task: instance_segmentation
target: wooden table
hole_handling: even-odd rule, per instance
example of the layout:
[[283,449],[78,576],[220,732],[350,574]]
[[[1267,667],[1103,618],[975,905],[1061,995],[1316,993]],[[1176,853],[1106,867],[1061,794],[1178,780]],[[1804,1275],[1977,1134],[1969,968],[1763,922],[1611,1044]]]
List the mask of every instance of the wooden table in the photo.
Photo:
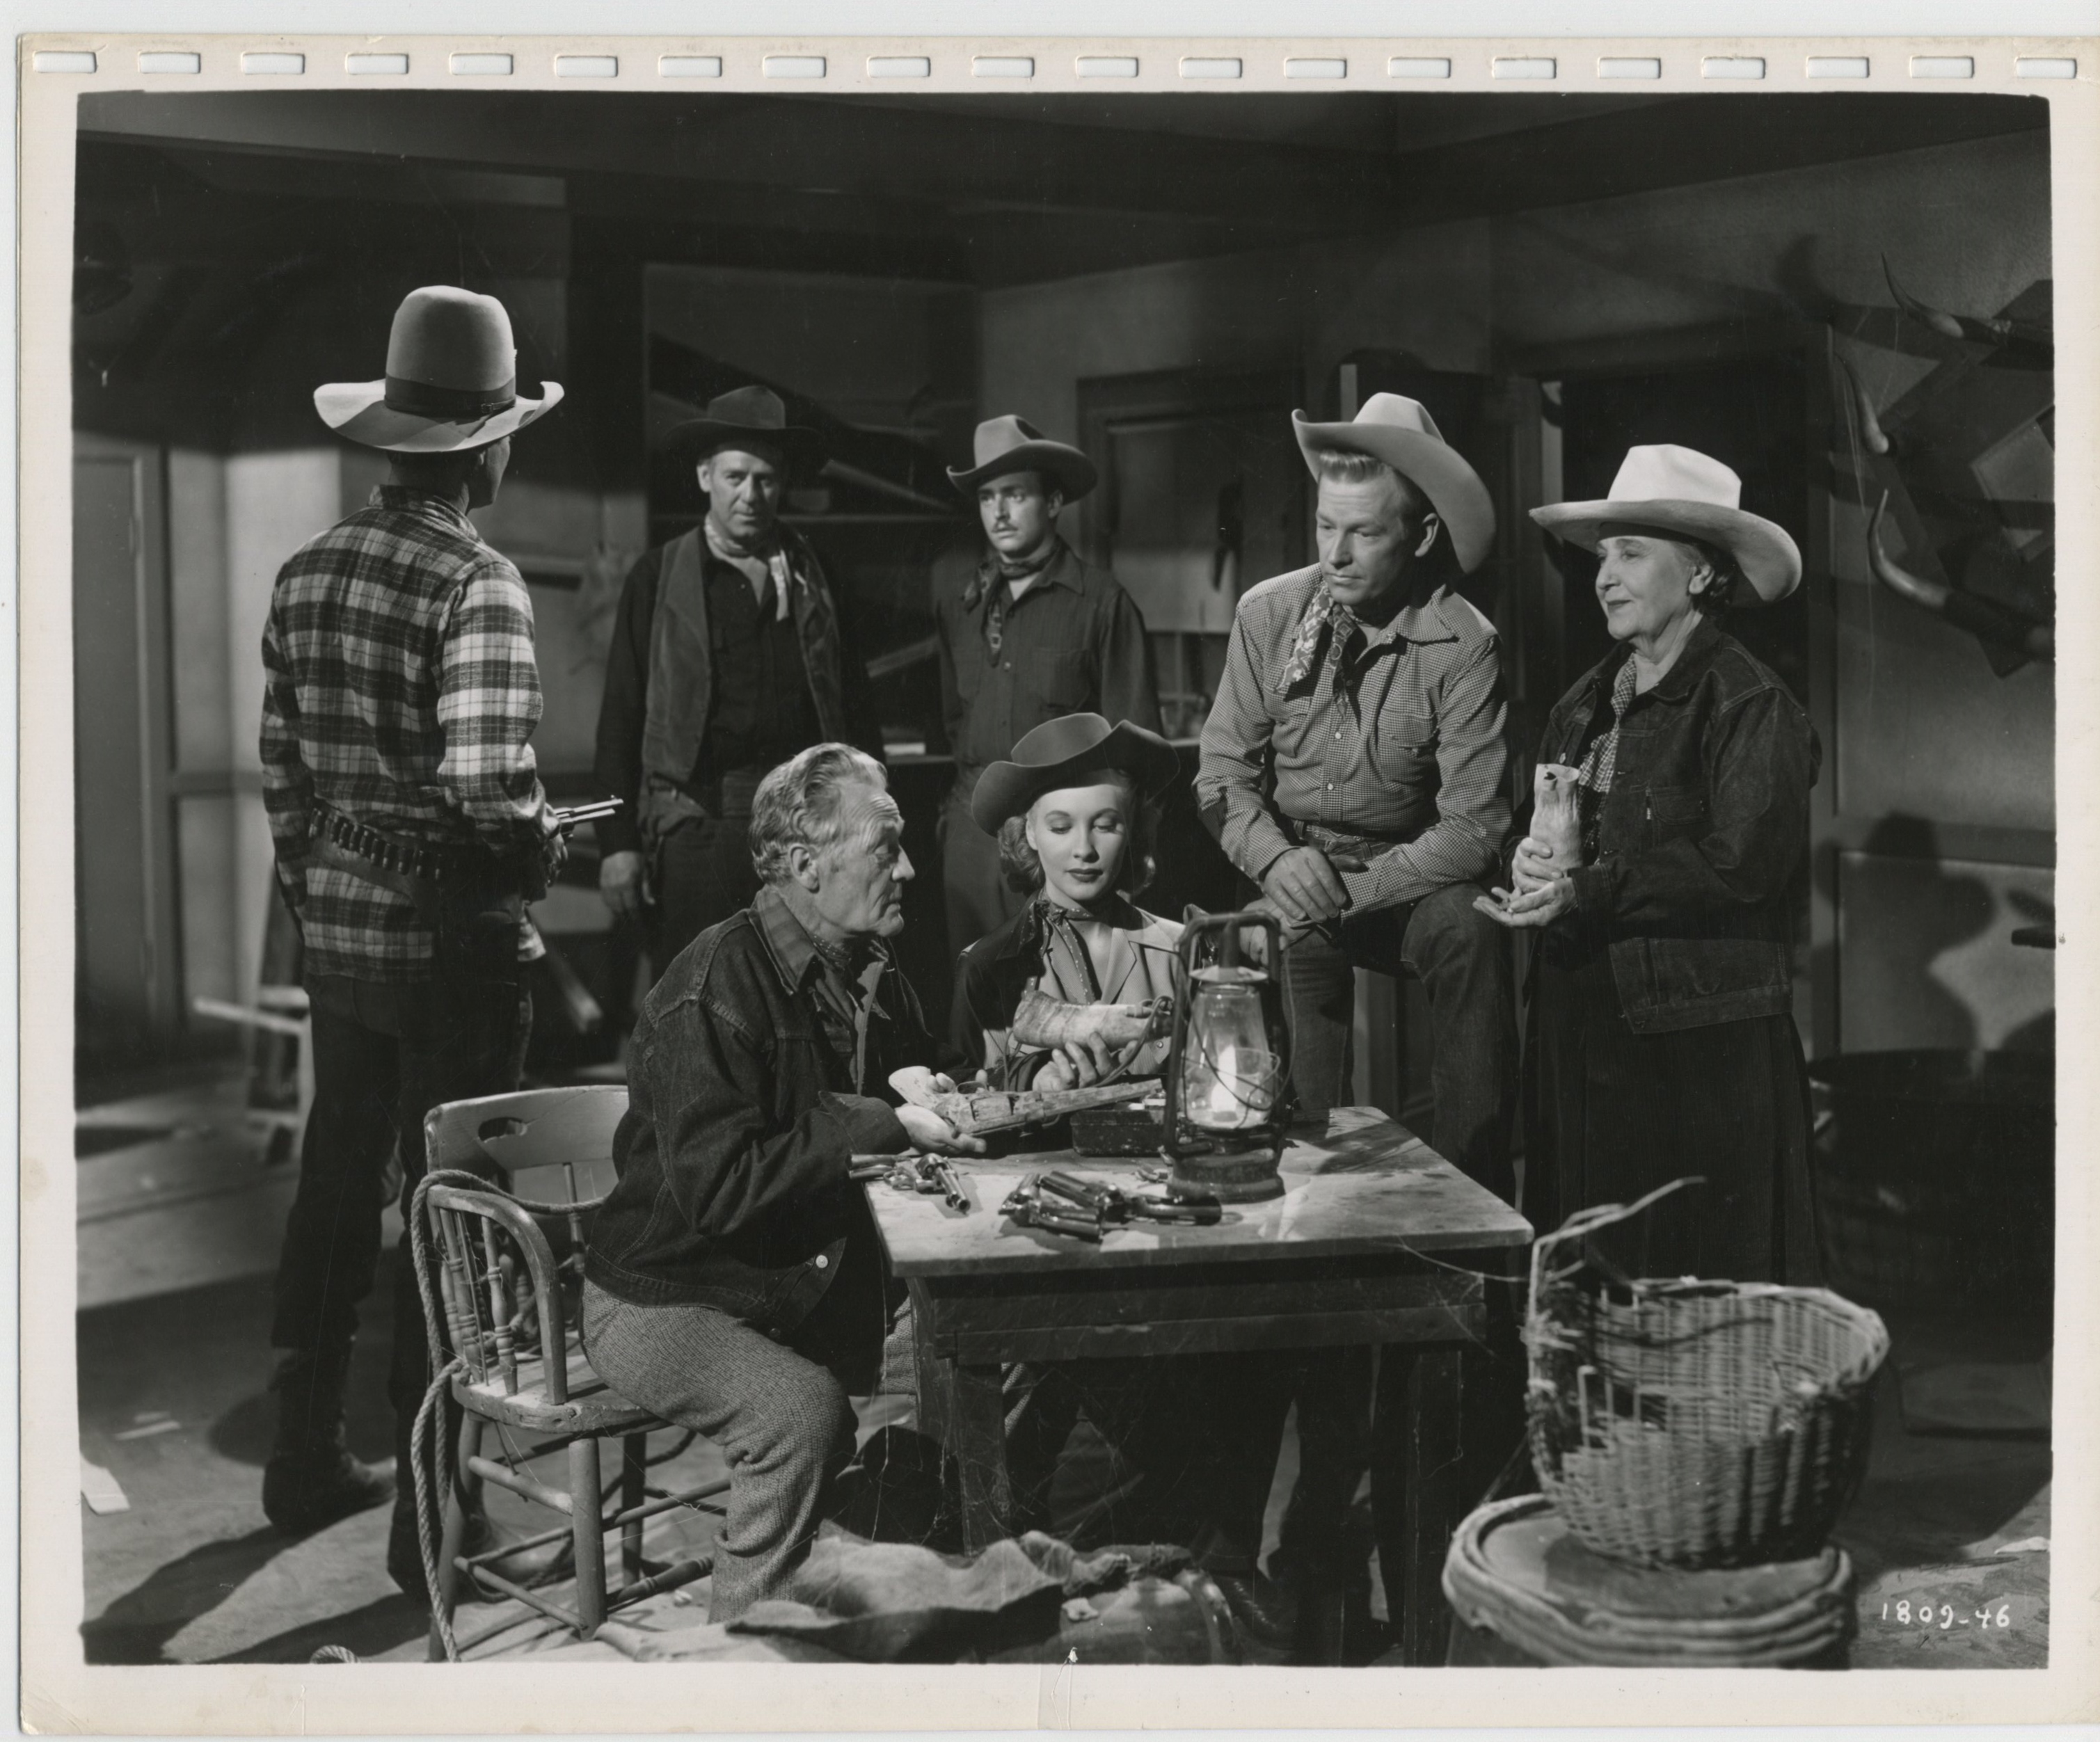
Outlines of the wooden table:
[[1335,1109],[1325,1130],[1295,1136],[1281,1162],[1285,1194],[1264,1202],[1228,1206],[1222,1223],[1207,1228],[1141,1224],[1111,1231],[1099,1246],[1012,1224],[999,1207],[1022,1174],[1057,1167],[1135,1188],[1140,1160],[1079,1158],[1070,1149],[964,1160],[956,1164],[973,1206],[966,1215],[936,1197],[871,1185],[868,1197],[895,1272],[907,1281],[913,1304],[920,1428],[941,1441],[957,1474],[965,1538],[973,1548],[1004,1535],[1009,1502],[1003,1435],[1001,1368],[1009,1362],[1377,1343],[1409,1361],[1405,1482],[1408,1546],[1402,1643],[1411,1661],[1441,1661],[1440,1567],[1458,1517],[1458,1351],[1485,1331],[1484,1285],[1475,1277],[1420,1256],[1521,1246],[1533,1237],[1527,1221],[1388,1117],[1372,1108]]

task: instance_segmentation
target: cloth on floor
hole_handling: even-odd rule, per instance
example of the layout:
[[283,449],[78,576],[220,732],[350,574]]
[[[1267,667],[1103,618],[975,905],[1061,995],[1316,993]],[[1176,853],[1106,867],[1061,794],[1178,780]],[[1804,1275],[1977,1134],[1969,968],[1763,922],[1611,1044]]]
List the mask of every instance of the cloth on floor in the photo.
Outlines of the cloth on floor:
[[[1229,1606],[1213,1580],[1199,1568],[1183,1564],[1170,1578],[1141,1569],[1176,1565],[1180,1551],[1123,1547],[1090,1556],[1044,1555],[1044,1547],[1065,1548],[1046,1537],[1026,1545],[1023,1559],[1042,1568],[1043,1579],[1027,1601],[998,1616],[977,1615],[942,1642],[936,1634],[921,1635],[906,1660],[1046,1665],[1065,1663],[1185,1665],[1237,1664],[1244,1660],[1244,1647]],[[864,1645],[880,1631],[870,1625],[836,1630],[820,1640],[801,1634],[748,1631],[757,1610],[731,1625],[678,1624],[690,1611],[674,1607],[607,1621],[591,1643],[558,1645],[537,1655],[555,1660],[832,1663],[867,1660],[844,1647]],[[1066,1596],[1063,1583],[1050,1583],[1061,1566],[1071,1585],[1092,1587],[1091,1595]],[[1017,1573],[1016,1559],[1001,1555],[1002,1564]],[[784,1603],[763,1606],[783,1611],[802,1607]]]
[[1188,1567],[1193,1558],[1189,1550],[1177,1545],[1118,1546],[1083,1555],[1068,1544],[1040,1532],[1030,1532],[1018,1539],[1020,1546],[1035,1563],[1060,1581],[1063,1595],[1073,1599],[1121,1587],[1140,1577],[1171,1578]]
[[842,1535],[819,1538],[791,1586],[791,1599],[759,1603],[732,1625],[734,1630],[784,1637],[817,1645],[859,1661],[945,1660],[968,1647],[994,1648],[1054,1629],[1063,1592],[1061,1578],[1038,1565],[1017,1541],[1002,1540],[964,1562],[911,1544],[867,1542]]

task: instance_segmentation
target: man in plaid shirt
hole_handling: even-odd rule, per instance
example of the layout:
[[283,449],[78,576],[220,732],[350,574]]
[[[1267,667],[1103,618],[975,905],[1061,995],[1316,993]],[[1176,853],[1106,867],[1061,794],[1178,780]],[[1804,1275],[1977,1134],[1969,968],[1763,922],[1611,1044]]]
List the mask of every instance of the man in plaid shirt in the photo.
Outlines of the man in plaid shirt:
[[[347,438],[390,452],[392,476],[366,506],[306,545],[280,571],[262,646],[267,680],[260,744],[280,885],[300,925],[312,1018],[315,1090],[277,1277],[272,1343],[281,1350],[279,1435],[264,1475],[264,1510],[281,1530],[302,1533],[386,1499],[397,1481],[352,1458],[343,1440],[343,1391],[358,1303],[372,1289],[380,1249],[384,1171],[397,1144],[410,1189],[424,1171],[423,1116],[438,1103],[515,1088],[531,1019],[519,964],[541,950],[524,911],[562,853],[528,742],[542,712],[528,593],[513,563],[484,543],[466,513],[496,499],[514,432],[559,400],[553,382],[538,401],[518,399],[508,315],[495,299],[442,287],[413,293],[396,313],[385,381],[323,387],[315,395],[323,418]],[[430,1376],[414,1270],[404,1250],[397,1265],[389,1394],[396,1412],[398,1498],[389,1568],[412,1594],[424,1590],[408,1462],[408,1433]]]

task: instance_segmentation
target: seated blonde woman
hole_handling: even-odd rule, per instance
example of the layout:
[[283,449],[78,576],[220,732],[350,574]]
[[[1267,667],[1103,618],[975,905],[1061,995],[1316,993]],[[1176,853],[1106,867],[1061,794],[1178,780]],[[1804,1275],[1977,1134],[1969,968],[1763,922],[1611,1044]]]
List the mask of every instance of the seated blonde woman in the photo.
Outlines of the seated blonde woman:
[[[979,778],[970,807],[977,825],[997,837],[1008,882],[1032,900],[1015,919],[962,952],[954,998],[953,1043],[998,1087],[1083,1087],[1108,1075],[1158,1076],[1167,1060],[1174,952],[1182,927],[1139,908],[1133,899],[1150,876],[1153,810],[1180,773],[1173,748],[1149,730],[1083,712],[1044,722]],[[1016,1530],[1053,1528],[1081,1546],[1117,1541],[1189,1539],[1197,1445],[1171,1395],[1190,1377],[1186,1363],[1129,1359],[1022,1365],[1008,1374],[1008,1453]],[[1053,1520],[1051,1489],[1061,1459],[1071,1463]],[[1095,1442],[1072,1438],[1082,1414],[1093,1425]]]
[[971,800],[973,818],[998,840],[1004,875],[1014,889],[1034,897],[1018,915],[963,952],[956,978],[952,1039],[995,1087],[1051,1089],[1086,1086],[1108,1076],[1158,1076],[1167,1059],[1174,955],[1183,928],[1135,905],[1154,868],[1150,849],[1157,802],[1180,774],[1175,752],[1164,739],[1127,721],[1113,726],[1098,714],[1077,713],[1047,721],[1017,743],[1012,759],[994,764],[980,777]]

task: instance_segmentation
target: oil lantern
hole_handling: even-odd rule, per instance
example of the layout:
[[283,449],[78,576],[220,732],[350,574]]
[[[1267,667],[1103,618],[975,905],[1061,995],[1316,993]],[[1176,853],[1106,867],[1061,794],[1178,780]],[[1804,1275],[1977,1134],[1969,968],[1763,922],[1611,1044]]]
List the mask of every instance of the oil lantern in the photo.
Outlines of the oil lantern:
[[[1224,1202],[1251,1202],[1282,1194],[1278,1168],[1291,1106],[1290,1056],[1280,981],[1282,940],[1278,922],[1267,913],[1247,911],[1217,915],[1191,912],[1182,936],[1171,1052],[1165,1078],[1164,1153],[1172,1164],[1169,1192],[1203,1193]],[[1242,935],[1251,929],[1262,933],[1267,946],[1259,962],[1248,958]]]

